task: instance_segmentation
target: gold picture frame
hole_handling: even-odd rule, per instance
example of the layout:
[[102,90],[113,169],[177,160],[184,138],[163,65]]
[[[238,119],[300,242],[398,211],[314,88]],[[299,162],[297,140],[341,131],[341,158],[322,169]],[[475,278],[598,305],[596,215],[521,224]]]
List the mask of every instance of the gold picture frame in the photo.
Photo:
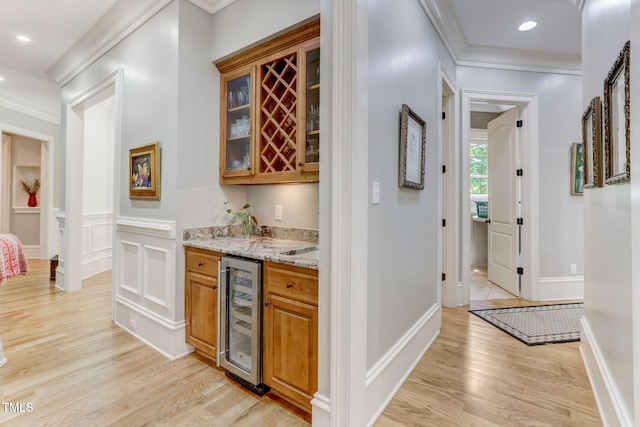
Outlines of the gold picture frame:
[[605,184],[616,184],[629,182],[631,168],[630,159],[630,42],[628,41],[617,58],[604,82],[604,135],[605,157]]
[[129,150],[129,198],[143,200],[160,200],[160,142],[155,142],[147,145]]
[[601,106],[601,100],[598,95],[591,100],[582,117],[582,137],[584,160],[584,188],[602,187],[603,183],[602,153]]
[[412,188],[421,190],[424,189],[425,171],[426,128],[426,123],[414,112],[405,104],[403,104],[401,114],[400,156],[399,175],[399,186]]

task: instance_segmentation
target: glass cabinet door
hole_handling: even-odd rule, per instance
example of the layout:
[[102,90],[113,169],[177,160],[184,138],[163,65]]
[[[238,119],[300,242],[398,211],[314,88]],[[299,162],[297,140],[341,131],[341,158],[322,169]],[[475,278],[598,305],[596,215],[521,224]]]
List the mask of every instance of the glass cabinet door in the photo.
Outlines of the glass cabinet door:
[[253,365],[252,361],[253,355],[253,329],[254,310],[258,308],[254,301],[256,297],[254,288],[256,284],[252,273],[238,268],[230,268],[229,273],[228,316],[227,320],[228,330],[228,361],[245,372],[250,374],[253,373]]
[[320,80],[320,51],[318,42],[306,48],[305,62],[306,80],[305,131],[304,146],[301,155],[302,159],[300,163],[304,171],[316,171],[319,169],[320,153]]
[[223,159],[224,176],[232,176],[251,175],[253,167],[251,142],[252,132],[252,73],[246,72],[237,76],[230,76],[223,85],[226,109],[226,116],[223,112],[224,139],[225,143]]

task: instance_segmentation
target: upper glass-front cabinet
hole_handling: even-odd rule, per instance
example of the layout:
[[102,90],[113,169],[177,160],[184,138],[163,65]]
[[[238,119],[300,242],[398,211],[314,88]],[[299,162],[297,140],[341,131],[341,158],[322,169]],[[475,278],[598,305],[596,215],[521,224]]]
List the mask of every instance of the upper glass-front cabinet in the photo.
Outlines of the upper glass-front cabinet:
[[224,106],[222,120],[222,133],[224,137],[221,146],[223,152],[221,168],[223,176],[247,176],[253,174],[252,147],[252,130],[253,116],[251,107],[253,94],[252,85],[253,73],[246,70],[224,77]]
[[319,170],[320,151],[320,54],[319,43],[315,42],[305,48],[305,76],[306,82],[305,105],[305,119],[303,123],[305,127],[304,133],[305,137],[303,140],[304,144],[300,151],[301,158],[299,165],[306,172]]
[[320,142],[320,74],[319,21],[315,21],[216,64],[221,74],[221,91],[220,184],[256,184],[298,182],[317,182],[319,178]]

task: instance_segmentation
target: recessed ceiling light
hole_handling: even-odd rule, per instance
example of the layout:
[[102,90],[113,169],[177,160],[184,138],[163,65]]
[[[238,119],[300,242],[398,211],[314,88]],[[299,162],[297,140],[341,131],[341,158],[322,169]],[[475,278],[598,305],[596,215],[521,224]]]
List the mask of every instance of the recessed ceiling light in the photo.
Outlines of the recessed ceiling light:
[[17,39],[20,41],[28,43],[29,42],[31,42],[31,40],[28,36],[22,35],[17,35],[16,38]]
[[518,27],[519,31],[528,31],[536,27],[537,26],[537,22],[533,21],[528,21],[523,23]]
[[0,76],[0,82],[4,81],[5,80],[4,77]]

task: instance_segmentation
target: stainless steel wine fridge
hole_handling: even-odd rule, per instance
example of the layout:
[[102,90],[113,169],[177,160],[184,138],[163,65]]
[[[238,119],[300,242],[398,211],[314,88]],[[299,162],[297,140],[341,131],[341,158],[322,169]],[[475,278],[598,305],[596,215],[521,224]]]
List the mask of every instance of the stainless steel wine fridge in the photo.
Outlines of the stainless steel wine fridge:
[[262,333],[261,329],[262,319],[262,261],[237,257],[226,256],[221,258],[220,266],[219,303],[219,353],[217,358],[218,364],[226,370],[228,375],[260,395],[268,391],[268,387],[262,383]]

